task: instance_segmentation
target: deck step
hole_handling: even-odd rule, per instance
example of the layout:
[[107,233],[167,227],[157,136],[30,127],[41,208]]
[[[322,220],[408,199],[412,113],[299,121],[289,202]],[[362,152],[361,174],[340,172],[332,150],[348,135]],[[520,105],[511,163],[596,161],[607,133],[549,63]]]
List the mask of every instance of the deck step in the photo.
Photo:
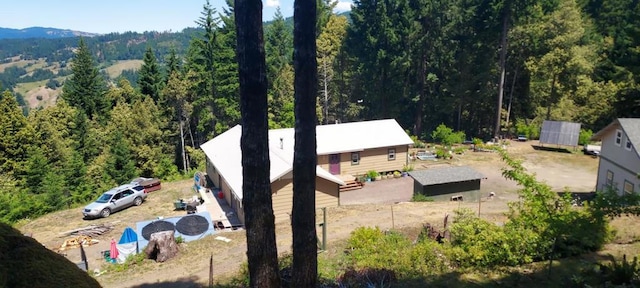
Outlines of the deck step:
[[345,181],[345,185],[341,185],[339,189],[340,192],[355,190],[360,189],[364,186],[363,183],[360,182],[356,180],[351,180],[353,181]]

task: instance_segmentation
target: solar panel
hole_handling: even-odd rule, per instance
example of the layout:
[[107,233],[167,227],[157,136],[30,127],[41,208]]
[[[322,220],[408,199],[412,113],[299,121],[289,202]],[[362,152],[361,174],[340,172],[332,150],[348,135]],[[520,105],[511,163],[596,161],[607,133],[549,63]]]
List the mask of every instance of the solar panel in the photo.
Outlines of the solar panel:
[[563,121],[553,121],[545,120],[543,123],[539,139],[540,143],[547,144],[552,144],[570,146],[577,146],[578,144],[579,136],[581,125],[580,123],[567,122]]

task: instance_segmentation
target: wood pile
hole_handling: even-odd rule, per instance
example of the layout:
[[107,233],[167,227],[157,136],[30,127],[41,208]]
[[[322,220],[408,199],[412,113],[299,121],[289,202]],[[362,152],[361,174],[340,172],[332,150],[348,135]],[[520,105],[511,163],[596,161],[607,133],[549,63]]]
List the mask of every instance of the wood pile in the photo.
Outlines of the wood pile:
[[93,239],[89,236],[85,236],[81,235],[76,237],[64,240],[59,249],[59,251],[63,251],[69,249],[76,248],[80,247],[80,245],[84,246],[88,246],[99,243],[99,240]]
[[98,224],[100,225],[92,225],[85,227],[72,230],[61,233],[65,236],[76,235],[83,236],[96,237],[100,235],[102,235],[112,230],[115,227],[103,224]]

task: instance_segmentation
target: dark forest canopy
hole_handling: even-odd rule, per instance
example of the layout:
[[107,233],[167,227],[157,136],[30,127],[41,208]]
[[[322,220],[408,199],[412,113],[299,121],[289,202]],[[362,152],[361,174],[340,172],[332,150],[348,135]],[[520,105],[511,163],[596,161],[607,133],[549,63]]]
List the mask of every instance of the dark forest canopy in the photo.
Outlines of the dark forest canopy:
[[[330,13],[336,2],[318,0],[316,35],[318,74],[317,112],[319,124],[389,118],[395,118],[407,131],[425,140],[431,140],[432,131],[442,124],[465,133],[467,137],[491,138],[494,134],[507,135],[537,130],[544,119],[581,122],[585,129],[598,130],[617,117],[637,117],[640,113],[640,3],[629,0],[606,1],[572,0],[421,0],[355,1],[349,18]],[[113,34],[83,39],[86,45],[81,54],[77,50],[79,38],[52,39],[0,40],[2,60],[19,54],[24,59],[45,58],[67,64],[62,96],[56,105],[26,113],[19,107],[24,100],[9,92],[0,97],[0,204],[10,208],[0,211],[0,219],[10,222],[86,202],[131,174],[171,179],[203,167],[205,161],[198,146],[240,122],[236,32],[232,1],[228,0],[221,12],[205,4],[201,15],[193,15],[198,27],[175,33],[135,33]],[[275,19],[264,27],[269,128],[294,127],[293,26],[278,12]],[[100,70],[107,61],[143,58],[143,67],[118,79],[109,79]],[[11,67],[0,73],[3,89],[12,88],[24,73],[20,67]],[[28,76],[41,81],[51,76],[45,72],[33,73]],[[124,175],[118,166],[135,168]],[[29,185],[40,181],[49,186]],[[503,102],[497,106],[501,89]],[[77,71],[89,71],[81,75],[73,75]]]

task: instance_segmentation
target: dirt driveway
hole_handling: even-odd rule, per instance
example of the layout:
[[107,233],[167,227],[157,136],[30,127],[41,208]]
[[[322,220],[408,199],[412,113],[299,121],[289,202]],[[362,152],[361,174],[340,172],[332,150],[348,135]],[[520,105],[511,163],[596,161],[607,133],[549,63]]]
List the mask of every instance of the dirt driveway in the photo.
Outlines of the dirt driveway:
[[395,178],[364,183],[366,184],[362,189],[343,192],[340,193],[340,205],[369,204],[387,204],[410,201],[413,194],[413,178],[406,176],[408,177]]

